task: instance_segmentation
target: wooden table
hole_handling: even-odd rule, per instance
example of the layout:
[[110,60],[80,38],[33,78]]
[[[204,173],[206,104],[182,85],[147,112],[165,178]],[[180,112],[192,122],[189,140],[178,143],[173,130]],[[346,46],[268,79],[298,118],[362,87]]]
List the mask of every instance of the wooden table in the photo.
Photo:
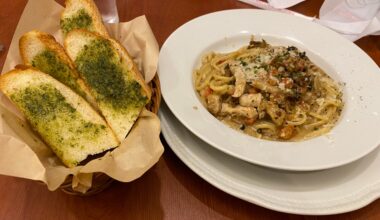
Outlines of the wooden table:
[[[217,189],[199,177],[183,164],[170,149],[164,139],[165,153],[156,165],[137,180],[130,183],[115,183],[109,188],[100,194],[89,197],[80,197],[68,195],[60,191],[50,192],[44,185],[28,180],[4,176],[0,176],[0,219],[141,219],[265,219],[304,219],[315,218],[280,213],[257,206],[233,197]],[[191,19],[204,14],[225,9],[242,8],[253,8],[235,0],[118,0],[119,15],[122,22],[143,14],[146,15],[160,45],[162,45],[168,36],[178,27]],[[5,45],[5,51],[0,52],[0,67],[4,64],[6,54],[19,18],[27,0],[0,0],[0,42]],[[320,218],[337,219],[380,219],[380,199],[359,210],[350,213]],[[364,37],[355,43],[365,51],[380,65],[380,37]],[[311,16],[317,15],[323,0],[309,0],[291,8],[293,10]]]

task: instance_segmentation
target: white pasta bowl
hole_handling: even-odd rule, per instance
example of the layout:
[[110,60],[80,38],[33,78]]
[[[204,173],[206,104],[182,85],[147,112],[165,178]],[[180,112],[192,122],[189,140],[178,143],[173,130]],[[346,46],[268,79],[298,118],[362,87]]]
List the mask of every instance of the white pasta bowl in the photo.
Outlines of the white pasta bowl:
[[[329,29],[295,16],[266,11],[249,9],[223,11],[209,14],[197,18],[185,24],[172,33],[161,48],[158,72],[161,82],[162,95],[166,103],[175,116],[193,133],[212,146],[228,154],[251,163],[273,168],[297,171],[308,171],[326,169],[346,164],[361,158],[376,148],[380,142],[380,97],[380,71],[378,66],[357,46]],[[202,55],[211,51],[220,52],[227,52],[235,50],[248,43],[252,35],[259,39],[264,39],[272,45],[295,46],[306,53],[310,60],[322,69],[336,81],[344,83],[343,94],[344,107],[339,120],[331,131],[323,135],[307,140],[296,142],[283,142],[263,140],[246,135],[227,126],[214,117],[202,104],[194,88],[192,74],[193,70],[199,67]]]

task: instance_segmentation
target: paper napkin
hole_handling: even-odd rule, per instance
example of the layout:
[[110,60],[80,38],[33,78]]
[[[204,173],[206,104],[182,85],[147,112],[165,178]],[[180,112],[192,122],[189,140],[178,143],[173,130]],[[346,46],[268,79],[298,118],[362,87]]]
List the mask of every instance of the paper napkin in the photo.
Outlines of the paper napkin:
[[268,0],[268,3],[275,8],[281,8],[281,9],[290,7],[295,5],[301,2],[306,1],[304,0]]
[[364,36],[369,35],[380,35],[380,0],[325,0],[320,10],[318,23],[326,26],[340,33],[344,36],[350,40],[354,41]]
[[301,2],[305,0],[268,0],[268,3],[258,0],[238,0],[262,9],[277,11],[289,14],[297,15],[301,17],[309,19],[336,31],[349,40],[354,41],[368,35],[380,35],[380,0],[325,0],[321,7],[318,19],[300,15],[302,14],[285,9]]

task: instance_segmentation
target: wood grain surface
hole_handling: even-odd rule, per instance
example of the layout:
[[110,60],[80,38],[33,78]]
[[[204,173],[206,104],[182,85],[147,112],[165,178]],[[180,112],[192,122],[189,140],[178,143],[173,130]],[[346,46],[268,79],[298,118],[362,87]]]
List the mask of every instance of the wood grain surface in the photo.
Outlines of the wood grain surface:
[[[233,197],[215,188],[196,175],[180,161],[170,149],[162,137],[165,148],[165,153],[158,163],[150,170],[137,180],[130,183],[120,183],[116,182],[109,188],[97,195],[89,197],[81,197],[68,195],[60,191],[51,192],[42,184],[28,180],[4,176],[0,176],[0,219],[133,219],[275,219],[380,219],[380,199],[359,210],[339,215],[315,217],[285,214],[266,209]],[[117,0],[120,21],[127,21],[137,16],[145,14],[160,45],[162,45],[168,36],[177,28],[186,22],[196,17],[207,13],[226,9],[243,8],[253,8],[235,0]],[[0,67],[4,64],[5,57],[19,18],[26,4],[26,0],[0,0],[0,43],[5,45],[5,51],[0,52]],[[365,37],[354,43],[360,47],[380,65],[380,37]],[[311,16],[317,16],[323,0],[309,0],[289,9]]]

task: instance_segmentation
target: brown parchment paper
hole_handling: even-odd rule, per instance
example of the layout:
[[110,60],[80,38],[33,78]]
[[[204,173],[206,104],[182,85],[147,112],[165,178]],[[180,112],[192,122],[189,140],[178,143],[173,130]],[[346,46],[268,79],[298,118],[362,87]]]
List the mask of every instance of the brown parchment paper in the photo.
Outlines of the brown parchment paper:
[[[0,174],[41,181],[47,184],[49,190],[55,190],[63,183],[68,175],[73,175],[72,186],[74,190],[85,193],[92,185],[92,173],[97,172],[102,172],[115,179],[124,182],[129,182],[139,177],[158,161],[163,152],[163,147],[159,139],[160,127],[160,122],[157,116],[147,110],[143,111],[130,133],[120,146],[102,157],[89,162],[85,165],[72,168],[65,167],[47,146],[34,133],[18,110],[14,107],[4,95],[0,93]],[[123,44],[137,63],[147,82],[151,81],[157,71],[158,51],[158,44],[144,15],[129,22],[113,24],[107,24],[107,28],[111,36]],[[23,33],[34,29],[53,34],[60,43],[63,37],[59,29],[59,18],[63,7],[52,0],[29,0],[24,10],[12,40],[2,73],[9,71],[16,65],[22,63],[19,53],[18,40]]]

